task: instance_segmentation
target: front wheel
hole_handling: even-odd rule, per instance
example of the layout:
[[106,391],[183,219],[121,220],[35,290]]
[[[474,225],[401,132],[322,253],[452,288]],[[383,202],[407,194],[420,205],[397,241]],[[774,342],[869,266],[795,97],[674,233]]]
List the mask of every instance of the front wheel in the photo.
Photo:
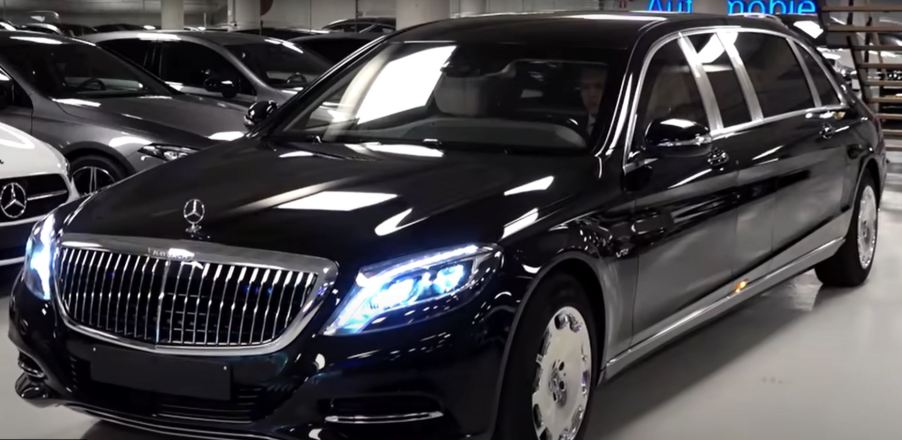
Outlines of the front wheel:
[[860,285],[866,281],[873,265],[876,250],[878,234],[878,203],[874,180],[869,174],[862,178],[858,192],[851,222],[843,244],[835,255],[816,266],[815,270],[818,277],[825,285],[841,287],[852,287]]
[[126,172],[114,161],[102,156],[92,155],[88,155],[75,158],[71,162],[71,175],[76,188],[80,194],[86,195],[91,194],[126,177]]
[[515,336],[506,372],[495,440],[577,440],[584,437],[594,384],[597,380],[597,366],[600,353],[597,349],[595,321],[584,288],[576,279],[569,275],[562,274],[552,276],[537,288],[525,311]]

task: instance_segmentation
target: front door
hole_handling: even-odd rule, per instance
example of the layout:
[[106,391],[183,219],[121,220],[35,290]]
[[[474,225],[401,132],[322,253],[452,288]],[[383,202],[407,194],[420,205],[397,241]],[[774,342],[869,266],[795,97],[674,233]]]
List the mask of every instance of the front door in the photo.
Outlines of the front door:
[[[716,104],[712,105],[710,84],[701,81],[698,69],[688,63],[685,54],[691,50],[688,39],[678,39],[665,44],[653,55],[641,90],[630,157],[626,165],[625,185],[635,199],[635,209],[631,221],[639,264],[639,274],[634,312],[634,344],[657,332],[656,326],[730,280],[732,276],[732,256],[735,250],[737,220],[734,194],[737,172],[717,141],[712,144],[709,152],[686,157],[648,157],[643,153],[645,128],[654,120],[685,120],[711,127],[721,124]],[[707,88],[708,101],[702,100],[699,84]]]

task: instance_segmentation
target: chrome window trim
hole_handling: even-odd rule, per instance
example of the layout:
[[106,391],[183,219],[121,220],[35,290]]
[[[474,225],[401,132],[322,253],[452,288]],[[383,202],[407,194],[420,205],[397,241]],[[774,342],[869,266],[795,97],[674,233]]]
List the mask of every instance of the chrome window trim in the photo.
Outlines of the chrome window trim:
[[[639,148],[634,142],[638,107],[647,73],[651,60],[660,48],[672,41],[681,37],[713,32],[730,31],[767,34],[776,36],[797,44],[804,48],[808,46],[798,38],[790,34],[767,29],[747,28],[737,25],[719,25],[684,29],[676,31],[661,37],[651,45],[645,55],[636,85],[636,89],[631,96],[632,100],[630,104],[629,123],[626,134],[622,166],[625,173],[635,168],[628,165],[635,160],[635,153]],[[712,135],[716,136],[735,132],[752,127],[809,113],[822,111],[843,110],[848,106],[848,102],[841,93],[838,93],[843,104],[819,107],[764,117],[760,120],[754,120],[750,122],[722,128]],[[741,70],[747,77],[747,71],[743,62]],[[830,81],[836,86],[835,80],[831,76]],[[752,90],[755,91],[753,85],[749,84]],[[755,92],[756,101],[757,103],[757,93]],[[823,64],[818,61],[822,68]],[[739,66],[733,68],[738,70]]]
[[703,105],[707,116],[709,127],[712,130],[723,127],[720,109],[713,88],[696,51],[686,35],[681,33],[677,41],[683,53],[684,57],[692,72]]
[[712,132],[712,137],[716,140],[735,133],[755,127],[801,116],[832,111],[838,111],[847,109],[842,105],[833,105],[829,106],[814,107],[810,108],[763,118],[764,119],[736,125]]
[[822,104],[811,74],[805,61],[796,43],[791,40],[787,39],[785,40],[790,47],[794,56],[802,71],[815,107],[821,107]]
[[[53,278],[52,295],[60,311],[60,315],[68,328],[84,335],[127,348],[161,354],[200,356],[248,356],[269,354],[283,349],[298,337],[316,314],[325,297],[331,290],[337,277],[338,265],[324,258],[280,252],[230,246],[207,242],[183,240],[172,240],[152,238],[69,233],[63,235],[57,242],[56,255],[62,247],[108,252],[115,252],[156,258],[167,262],[195,262],[236,265],[254,268],[315,273],[317,278],[312,290],[312,301],[307,312],[299,314],[280,336],[265,344],[244,347],[196,346],[163,346],[136,341],[91,328],[78,323],[69,317],[65,310],[57,284],[57,267],[52,267]],[[57,254],[52,261],[57,262]]]
[[[740,84],[752,121],[758,121],[764,118],[757,95],[745,66],[744,62],[734,44],[727,44],[726,39],[724,35],[729,31],[723,30],[716,31],[717,36],[725,50],[731,60],[734,70]],[[735,32],[738,37],[738,32],[732,31],[728,32]]]

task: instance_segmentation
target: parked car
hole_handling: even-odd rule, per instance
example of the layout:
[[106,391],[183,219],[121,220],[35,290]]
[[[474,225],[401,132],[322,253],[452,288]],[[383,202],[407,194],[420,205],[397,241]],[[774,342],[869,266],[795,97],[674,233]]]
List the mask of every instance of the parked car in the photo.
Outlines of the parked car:
[[31,231],[36,223],[58,206],[76,199],[78,195],[67,173],[68,164],[65,158],[53,147],[13,127],[0,123],[0,266],[5,266],[22,263],[26,252],[26,243]]
[[223,99],[247,106],[257,101],[271,101],[282,103],[320,76],[331,64],[316,55],[304,52],[291,43],[271,38],[234,32],[180,32],[161,31],[157,32],[120,32],[92,35],[86,39],[136,62],[167,82],[171,86],[186,93]]
[[379,34],[369,33],[354,33],[337,32],[325,34],[295,38],[290,41],[305,51],[314,53],[333,64],[337,63],[366,44],[374,40],[380,36]]
[[75,24],[57,23],[28,23],[19,26],[20,29],[43,33],[74,37],[80,37],[84,35],[96,33],[97,31],[93,27]]
[[812,267],[827,286],[857,286],[866,280],[874,262],[880,198],[886,175],[884,142],[872,112],[836,82],[819,52],[780,24],[765,20],[686,14],[579,13],[484,16],[443,21],[403,30],[346,61],[239,140],[147,171],[82,201],[63,206],[34,230],[27,268],[12,294],[9,329],[25,371],[15,385],[19,395],[38,404],[61,404],[104,419],[165,434],[213,438],[330,439],[368,438],[537,440],[585,438],[595,387],[656,349],[778,283]]
[[285,28],[263,27],[261,28],[252,28],[236,30],[235,32],[257,35],[285,40],[290,40],[295,38],[328,33],[328,31],[308,29],[304,28]]
[[97,33],[110,32],[121,31],[144,30],[154,30],[156,27],[149,25],[139,25],[124,23],[115,23],[109,24],[99,25],[94,27]]
[[352,18],[335,21],[323,27],[324,30],[342,32],[351,32],[376,33],[387,34],[396,31],[396,19],[393,17],[359,17],[357,18]]
[[90,193],[134,173],[216,143],[243,135],[243,108],[229,103],[182,94],[139,68],[92,44],[70,38],[19,31],[0,33],[0,69],[9,82],[1,83],[0,96],[6,96],[6,104],[0,111],[0,122],[14,126],[60,149],[71,163],[73,178],[80,192]]

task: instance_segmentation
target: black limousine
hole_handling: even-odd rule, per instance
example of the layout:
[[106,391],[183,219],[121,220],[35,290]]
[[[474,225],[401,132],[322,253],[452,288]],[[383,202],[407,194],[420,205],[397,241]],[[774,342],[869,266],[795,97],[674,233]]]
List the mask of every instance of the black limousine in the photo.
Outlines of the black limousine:
[[774,20],[696,15],[613,14],[596,12],[485,16],[438,22],[403,30],[357,52],[281,108],[259,107],[250,136],[145,172],[55,211],[34,229],[24,269],[12,296],[10,336],[21,353],[17,394],[38,405],[59,404],[113,422],[169,434],[231,439],[466,438],[569,440],[584,437],[595,387],[657,348],[779,282],[813,267],[825,285],[854,286],[864,283],[874,262],[878,212],[886,165],[884,142],[875,116],[835,77],[817,51]]

